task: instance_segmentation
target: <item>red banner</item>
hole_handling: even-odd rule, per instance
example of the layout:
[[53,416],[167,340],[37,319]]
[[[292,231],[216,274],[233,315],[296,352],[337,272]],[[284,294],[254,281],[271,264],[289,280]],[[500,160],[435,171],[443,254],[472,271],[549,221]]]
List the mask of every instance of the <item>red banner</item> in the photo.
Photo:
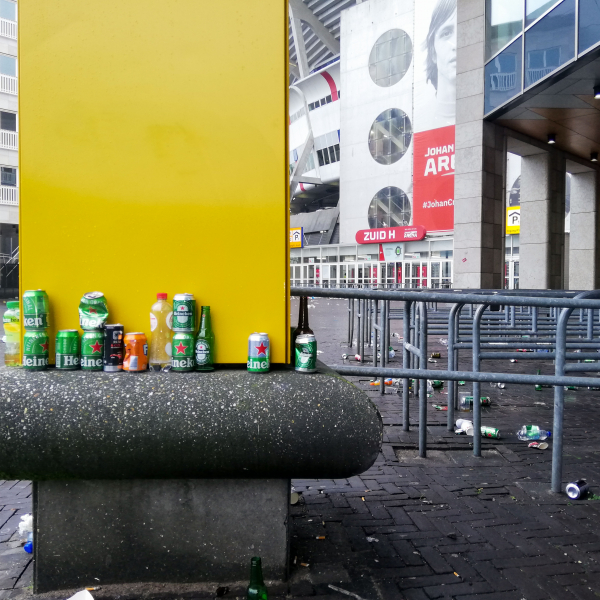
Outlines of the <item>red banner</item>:
[[386,228],[362,230],[358,231],[355,238],[358,244],[365,244],[395,242],[416,241],[424,239],[427,233],[425,228],[420,225],[411,226]]
[[450,231],[454,229],[454,175],[455,153],[455,127],[454,125],[414,134],[413,216],[413,222],[425,227],[427,231]]

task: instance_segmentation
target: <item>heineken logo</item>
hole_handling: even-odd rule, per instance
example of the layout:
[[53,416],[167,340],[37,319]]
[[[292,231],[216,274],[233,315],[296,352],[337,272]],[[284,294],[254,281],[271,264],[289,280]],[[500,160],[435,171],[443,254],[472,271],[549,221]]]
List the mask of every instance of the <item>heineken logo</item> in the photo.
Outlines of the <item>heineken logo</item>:
[[49,342],[44,342],[46,343],[41,343],[39,344],[41,348],[42,348],[44,352],[47,352],[48,350]]
[[262,355],[261,354],[266,356],[266,352],[268,348],[267,345],[266,347],[262,341],[260,345],[255,347],[258,352],[258,356]]
[[194,359],[190,357],[186,357],[188,358],[179,359],[173,358],[172,361],[172,366],[174,369],[183,368],[189,368],[194,367]]
[[178,346],[175,346],[175,348],[177,352],[177,354],[185,354],[185,351],[189,346],[184,345],[183,342],[180,342]]
[[95,358],[83,356],[81,359],[81,366],[84,368],[102,367],[103,362],[101,358]]
[[60,364],[63,366],[79,366],[80,360],[78,356],[72,355],[60,355],[59,358]]
[[185,305],[181,305],[177,307],[176,311],[177,311],[175,316],[178,321],[185,323],[192,315],[192,311],[190,311]]
[[269,362],[265,360],[251,359],[249,359],[247,364],[247,368],[253,370],[265,370],[269,368]]
[[89,344],[89,348],[91,349],[93,354],[98,353],[96,352],[100,353],[102,349],[102,346],[99,341],[97,341],[93,344]]
[[105,318],[96,318],[94,319],[81,316],[80,322],[82,329],[96,329],[104,322]]
[[196,345],[196,362],[199,364],[203,364],[209,361],[210,350],[209,346],[206,342],[202,341],[198,341]]
[[48,366],[49,362],[48,357],[24,356],[23,361],[23,367],[27,367]]
[[25,317],[24,320],[24,326],[27,327],[33,328],[38,327],[43,327],[44,323],[44,319],[41,317]]

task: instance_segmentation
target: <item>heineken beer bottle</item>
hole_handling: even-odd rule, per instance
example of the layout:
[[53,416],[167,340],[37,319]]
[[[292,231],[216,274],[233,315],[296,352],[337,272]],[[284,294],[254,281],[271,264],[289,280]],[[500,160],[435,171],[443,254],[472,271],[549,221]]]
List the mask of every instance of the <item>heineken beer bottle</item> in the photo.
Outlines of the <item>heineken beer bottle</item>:
[[261,557],[253,557],[251,560],[251,571],[250,582],[247,591],[247,600],[268,600],[267,588],[264,583],[262,572]]
[[202,308],[200,328],[196,338],[195,347],[196,371],[210,371],[214,370],[213,363],[214,365],[215,337],[212,328],[210,310],[210,306],[203,306]]

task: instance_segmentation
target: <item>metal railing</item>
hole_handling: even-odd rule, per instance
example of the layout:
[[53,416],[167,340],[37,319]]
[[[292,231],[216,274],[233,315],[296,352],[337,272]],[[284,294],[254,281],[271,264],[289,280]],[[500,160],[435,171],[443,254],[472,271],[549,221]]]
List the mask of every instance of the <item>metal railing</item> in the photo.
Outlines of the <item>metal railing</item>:
[[[384,377],[403,379],[403,430],[409,431],[410,379],[416,380],[419,403],[419,455],[425,459],[427,452],[427,379],[473,382],[473,398],[479,399],[481,382],[491,382],[554,386],[554,415],[551,490],[561,492],[564,407],[564,386],[600,387],[600,378],[575,376],[575,374],[600,372],[600,363],[581,363],[587,356],[599,359],[600,337],[595,337],[596,330],[600,328],[600,290],[579,293],[543,292],[512,293],[487,291],[445,292],[396,290],[390,291],[343,289],[334,290],[292,287],[291,295],[350,299],[352,303],[349,312],[349,343],[353,343],[355,314],[359,316],[357,335],[357,349],[363,348],[370,329],[373,333],[372,366],[331,365],[332,369],[343,375],[380,377],[380,393],[385,393]],[[555,359],[555,375],[533,375],[480,371],[482,360],[514,358],[515,354],[504,351],[527,348],[544,350],[539,356],[540,360]],[[428,368],[427,352],[430,314],[436,314],[438,303],[453,305],[447,313],[448,353],[448,366],[446,370]],[[402,369],[387,367],[387,354],[390,336],[390,301],[403,301]],[[481,457],[481,405],[476,400],[473,404],[474,456]],[[457,388],[454,382],[448,389],[448,429],[453,430]],[[470,350],[472,358],[472,371],[458,371],[458,351]],[[517,308],[530,326],[531,334],[523,334],[517,326]],[[461,316],[463,309],[468,306],[472,316],[469,320],[470,330],[465,329]],[[571,318],[578,308],[580,312],[574,323]],[[359,302],[358,313],[353,309],[356,298]],[[496,309],[491,313],[485,313],[488,308]]]
[[0,74],[0,92],[2,92],[14,95],[18,95],[18,80],[16,77]]
[[17,22],[1,18],[0,17],[0,36],[7,37],[16,40],[18,31]]
[[0,130],[0,148],[14,150],[18,150],[18,136],[17,132],[13,131],[4,130]]
[[19,194],[17,186],[0,186],[0,204],[5,205],[10,205],[19,206]]

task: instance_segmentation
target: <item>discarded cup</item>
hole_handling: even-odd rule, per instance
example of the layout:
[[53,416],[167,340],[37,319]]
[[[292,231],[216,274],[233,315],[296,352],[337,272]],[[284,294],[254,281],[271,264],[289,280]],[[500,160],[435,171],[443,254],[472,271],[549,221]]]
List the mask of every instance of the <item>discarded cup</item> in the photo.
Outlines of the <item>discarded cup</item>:
[[432,405],[434,409],[438,410],[439,411],[447,411],[448,409],[448,407],[446,406],[436,405]]
[[528,443],[528,447],[533,448],[544,450],[548,448],[548,443],[544,442],[538,442],[536,441],[529,444]]
[[570,499],[579,499],[585,495],[589,491],[589,486],[584,479],[569,483],[566,487],[566,492]]
[[430,358],[435,359],[439,359],[441,358],[441,354],[438,352],[433,352],[435,353],[431,353]]

